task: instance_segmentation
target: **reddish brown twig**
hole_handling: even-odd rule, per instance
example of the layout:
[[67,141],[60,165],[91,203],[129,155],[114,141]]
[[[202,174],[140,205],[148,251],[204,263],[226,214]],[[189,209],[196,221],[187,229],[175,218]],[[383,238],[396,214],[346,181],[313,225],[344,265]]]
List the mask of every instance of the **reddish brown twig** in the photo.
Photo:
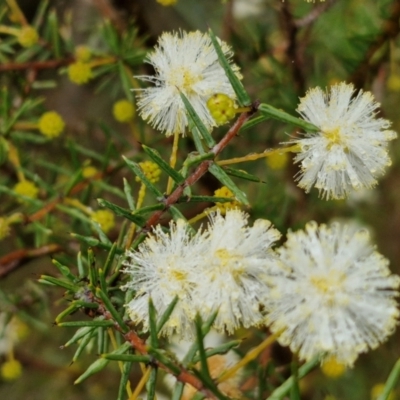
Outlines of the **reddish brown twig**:
[[292,72],[294,83],[298,92],[303,94],[305,87],[305,80],[302,65],[302,58],[299,53],[298,46],[297,38],[298,28],[295,24],[288,2],[283,2],[281,6],[281,23],[285,32],[287,39],[288,44],[286,50],[286,55]]
[[[151,215],[146,224],[144,230],[149,230],[150,228],[158,223],[161,217],[171,206],[177,202],[182,195],[185,188],[194,184],[207,172],[213,162],[212,160],[206,160],[201,163],[190,176],[186,179],[184,183],[178,186],[164,201],[164,209],[155,212]],[[219,143],[218,143],[209,151],[217,157],[221,152],[238,133],[240,129],[243,125],[257,110],[259,103],[257,102],[252,105],[252,109],[248,112],[241,114],[240,116]]]
[[38,257],[55,253],[63,249],[59,244],[49,244],[36,249],[23,249],[14,251],[0,258],[0,279],[6,276],[18,267],[22,266],[24,261]]
[[[145,341],[139,337],[135,331],[131,330],[125,333],[114,319],[109,311],[105,307],[99,299],[93,297],[93,300],[100,305],[96,311],[105,317],[105,319],[110,320],[114,322],[114,328],[122,334],[126,341],[130,343],[135,350],[142,355],[149,355]],[[179,374],[177,374],[172,371],[166,366],[157,360],[153,359],[152,364],[174,375],[178,381],[193,386],[198,391],[206,395],[210,399],[217,399],[214,394],[207,389],[200,380],[181,365],[176,365],[180,370]]]
[[320,5],[313,7],[312,11],[304,17],[297,19],[294,20],[294,25],[299,28],[301,28],[310,25],[317,20],[319,16],[333,6],[337,1],[338,0],[326,0],[325,2],[320,4]]
[[64,59],[57,60],[35,61],[30,61],[21,63],[13,62],[8,63],[0,64],[0,72],[20,70],[25,70],[32,69],[37,70],[48,69],[52,69],[68,65],[74,62],[74,58],[68,58]]
[[[350,81],[354,83],[357,88],[362,88],[368,76],[371,72],[371,67],[370,62],[375,53],[380,49],[385,42],[395,38],[400,32],[399,20],[400,16],[400,0],[393,1],[390,17],[383,23],[382,32],[370,46],[363,59],[350,78]],[[376,71],[380,63],[374,65],[374,71]],[[381,62],[385,59],[381,57]]]

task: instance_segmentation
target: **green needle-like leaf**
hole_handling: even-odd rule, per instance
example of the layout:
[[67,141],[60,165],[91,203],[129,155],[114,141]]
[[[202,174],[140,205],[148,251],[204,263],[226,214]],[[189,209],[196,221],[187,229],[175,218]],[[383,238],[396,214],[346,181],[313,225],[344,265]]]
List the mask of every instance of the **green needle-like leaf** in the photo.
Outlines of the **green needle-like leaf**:
[[167,173],[167,175],[171,177],[178,185],[184,182],[185,178],[178,172],[169,165],[161,156],[158,151],[149,147],[145,145],[141,145],[144,151],[162,170]]
[[129,210],[116,205],[106,200],[102,199],[97,199],[98,203],[101,207],[104,207],[109,209],[112,211],[117,215],[122,216],[132,222],[141,227],[146,223],[146,219],[136,214],[134,214]]
[[186,96],[182,93],[180,93],[181,98],[184,104],[192,123],[195,125],[204,140],[209,148],[213,147],[215,145],[215,141],[212,137],[209,131],[202,121],[189,101]]
[[238,201],[244,205],[250,205],[246,196],[236,185],[227,174],[224,170],[223,168],[222,168],[215,163],[210,166],[209,171],[211,173],[225,186],[229,189],[230,189]]
[[229,62],[225,56],[216,36],[210,28],[209,33],[210,37],[218,56],[219,61],[225,72],[236,94],[240,106],[247,106],[251,104],[250,98],[242,84],[240,80],[232,69]]
[[261,103],[258,109],[260,113],[271,118],[279,120],[283,122],[297,126],[302,128],[308,132],[319,132],[320,130],[319,128],[312,124],[299,118],[293,116],[287,113],[282,110],[277,109],[267,104]]

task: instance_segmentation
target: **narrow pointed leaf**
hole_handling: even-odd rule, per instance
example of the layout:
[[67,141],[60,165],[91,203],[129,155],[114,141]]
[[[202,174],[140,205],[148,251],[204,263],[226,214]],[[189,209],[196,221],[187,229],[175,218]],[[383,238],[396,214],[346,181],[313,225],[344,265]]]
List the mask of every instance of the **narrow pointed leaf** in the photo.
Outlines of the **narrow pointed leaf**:
[[136,176],[138,176],[145,186],[158,198],[162,198],[163,194],[153,185],[145,175],[142,170],[138,163],[134,162],[130,160],[125,157],[123,157],[128,166]]
[[282,110],[277,109],[267,104],[262,103],[257,110],[262,114],[268,116],[271,118],[279,120],[283,122],[297,126],[302,128],[308,132],[319,132],[320,130],[319,128],[312,124],[299,118],[293,116],[289,114]]
[[123,208],[103,199],[97,199],[98,203],[101,207],[104,207],[109,209],[112,211],[117,215],[122,216],[132,222],[141,227],[142,226],[146,223],[146,219],[136,214],[134,214],[128,209]]
[[233,176],[246,180],[254,182],[260,182],[264,183],[260,178],[247,172],[248,171],[236,169],[227,167],[223,167],[224,171],[229,175]]
[[149,317],[150,338],[150,343],[152,347],[157,348],[158,348],[157,326],[157,313],[151,298],[150,298],[148,303]]
[[117,361],[130,362],[141,362],[146,363],[150,362],[151,358],[150,357],[145,355],[125,354],[117,354],[109,353],[107,354],[102,354],[101,357],[106,359],[109,360]]
[[129,329],[128,327],[123,320],[121,316],[115,308],[111,301],[108,297],[106,293],[101,290],[101,289],[97,288],[96,291],[96,296],[98,296],[103,301],[105,306],[107,309],[111,314],[114,319],[118,324],[121,328],[123,332],[127,332]]
[[232,69],[229,62],[225,56],[216,36],[210,28],[209,33],[210,37],[215,49],[218,56],[219,61],[227,76],[236,94],[238,101],[241,106],[247,106],[251,104],[250,98],[243,86],[240,80]]
[[[266,400],[282,400],[289,393],[294,382],[294,378],[290,376],[285,382],[272,392],[272,394]],[[320,356],[315,356],[315,357],[303,365],[298,369],[298,379],[302,379],[305,376],[317,366],[320,362]]]
[[87,321],[71,321],[58,323],[57,326],[62,327],[109,327],[114,326],[114,322],[110,320],[89,320]]
[[149,379],[146,386],[147,388],[147,398],[148,400],[152,400],[155,399],[156,389],[156,385],[158,370],[157,368],[152,368],[151,370]]
[[233,192],[233,193],[238,201],[244,205],[249,205],[249,203],[246,196],[236,185],[227,174],[221,167],[214,163],[209,167],[209,172],[213,174],[220,182]]
[[178,296],[175,296],[175,297],[171,303],[170,303],[165,311],[159,320],[157,324],[157,330],[156,328],[157,334],[160,333],[161,330],[170,317],[179,299]]
[[145,145],[141,145],[144,151],[162,170],[167,173],[167,175],[171,177],[178,185],[184,182],[184,177],[167,163],[161,156],[158,151],[149,147]]
[[205,141],[208,147],[212,147],[216,144],[209,131],[185,95],[181,92],[180,95],[183,102],[188,113],[188,115],[191,120],[198,130],[202,137]]
[[[81,383],[82,381],[105,368],[109,362],[109,360],[102,358],[100,358],[90,365],[86,371],[80,376],[78,378],[74,383],[75,384]],[[126,352],[131,347],[129,343],[124,343],[116,350],[111,353],[114,354],[122,354]]]
[[118,393],[117,400],[125,400],[126,398],[126,391],[132,365],[132,363],[130,362],[124,362],[123,364],[121,377],[119,387]]

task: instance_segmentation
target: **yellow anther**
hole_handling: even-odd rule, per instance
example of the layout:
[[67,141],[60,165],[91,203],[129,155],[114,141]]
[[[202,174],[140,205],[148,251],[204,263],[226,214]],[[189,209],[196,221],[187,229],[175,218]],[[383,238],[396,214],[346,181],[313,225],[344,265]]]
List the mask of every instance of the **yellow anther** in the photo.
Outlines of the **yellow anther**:
[[90,64],[79,61],[77,61],[69,66],[68,69],[68,76],[71,82],[80,85],[87,83],[92,77],[92,69]]
[[113,106],[113,114],[115,119],[120,122],[125,123],[123,122],[128,122],[132,120],[135,114],[135,110],[134,105],[129,101],[124,99],[116,102]]
[[[146,177],[151,183],[155,183],[158,182],[161,174],[161,170],[157,164],[153,162],[149,161],[143,161],[145,162],[140,162],[139,165],[141,168]],[[140,183],[140,178],[136,176],[136,181]]]
[[236,113],[237,108],[234,102],[231,98],[224,94],[219,93],[213,95],[207,102],[207,107],[211,115],[217,124],[218,125],[222,125],[228,122],[233,119]]
[[51,139],[59,136],[65,127],[65,123],[61,116],[57,112],[53,111],[49,111],[44,113],[39,120],[38,124],[38,128],[41,133],[45,136]]

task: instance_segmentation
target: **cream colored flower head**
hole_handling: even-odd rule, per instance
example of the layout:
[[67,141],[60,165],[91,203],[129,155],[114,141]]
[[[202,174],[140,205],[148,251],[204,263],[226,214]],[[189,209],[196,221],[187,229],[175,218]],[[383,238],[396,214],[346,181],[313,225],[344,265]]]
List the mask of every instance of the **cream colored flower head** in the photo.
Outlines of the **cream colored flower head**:
[[168,336],[175,334],[184,339],[191,339],[194,335],[195,329],[194,324],[195,312],[192,299],[193,289],[199,279],[197,267],[202,261],[202,238],[200,233],[194,236],[189,235],[187,223],[180,219],[177,223],[170,222],[170,233],[165,233],[159,224],[152,233],[139,247],[137,251],[128,251],[125,263],[125,272],[130,276],[130,280],[123,288],[135,291],[135,296],[127,306],[129,317],[136,323],[142,323],[145,331],[149,329],[148,309],[150,297],[152,300],[159,319],[177,295],[178,301],[171,316],[162,329],[161,335]]
[[276,257],[271,246],[280,238],[280,234],[272,225],[270,221],[260,219],[255,221],[252,227],[248,225],[249,215],[237,209],[226,210],[226,214],[224,218],[219,211],[210,216],[210,223],[206,231],[208,236],[202,271],[201,284],[196,286],[194,296],[199,302],[198,309],[204,320],[212,313],[218,310],[218,314],[214,323],[214,328],[218,331],[232,333],[239,328],[261,325],[264,318],[260,300],[269,291],[266,281],[271,265],[276,263]]
[[300,146],[300,151],[293,161],[301,164],[301,171],[298,176],[299,186],[309,192],[313,185],[319,190],[322,198],[331,199],[338,199],[345,198],[351,191],[374,187],[377,183],[376,178],[380,177],[391,163],[388,153],[388,142],[397,137],[396,132],[387,129],[392,125],[387,119],[375,118],[379,104],[374,99],[372,93],[360,90],[356,95],[353,84],[340,83],[332,86],[329,92],[325,92],[319,87],[309,90],[306,96],[302,98],[297,109],[304,119],[315,125],[321,130],[317,133],[306,133],[303,138],[292,141]]
[[307,361],[319,354],[335,359],[339,363],[352,366],[359,354],[377,346],[393,333],[398,321],[399,312],[395,297],[399,295],[400,278],[390,273],[387,260],[373,248],[369,240],[369,233],[365,230],[353,231],[338,224],[316,226],[316,222],[309,222],[305,229],[289,234],[286,244],[277,250],[282,264],[270,277],[270,283],[273,287],[266,301],[266,307],[268,311],[267,322],[273,332],[280,333],[278,340],[282,345],[290,346],[291,350]]
[[[168,136],[178,133],[184,135],[188,120],[185,107],[180,96],[180,92],[186,96],[205,125],[210,129],[216,125],[207,107],[207,101],[215,92],[224,94],[235,99],[235,93],[224,71],[219,62],[217,54],[208,35],[198,31],[186,33],[182,31],[178,33],[163,33],[159,39],[158,44],[154,52],[150,53],[147,58],[147,62],[153,66],[155,71],[155,76],[142,75],[135,78],[153,83],[153,87],[142,89],[138,97],[138,107],[140,115],[156,129],[161,131]],[[234,55],[226,43],[220,42],[222,49],[228,60]],[[240,76],[238,67],[232,63],[233,70]]]

